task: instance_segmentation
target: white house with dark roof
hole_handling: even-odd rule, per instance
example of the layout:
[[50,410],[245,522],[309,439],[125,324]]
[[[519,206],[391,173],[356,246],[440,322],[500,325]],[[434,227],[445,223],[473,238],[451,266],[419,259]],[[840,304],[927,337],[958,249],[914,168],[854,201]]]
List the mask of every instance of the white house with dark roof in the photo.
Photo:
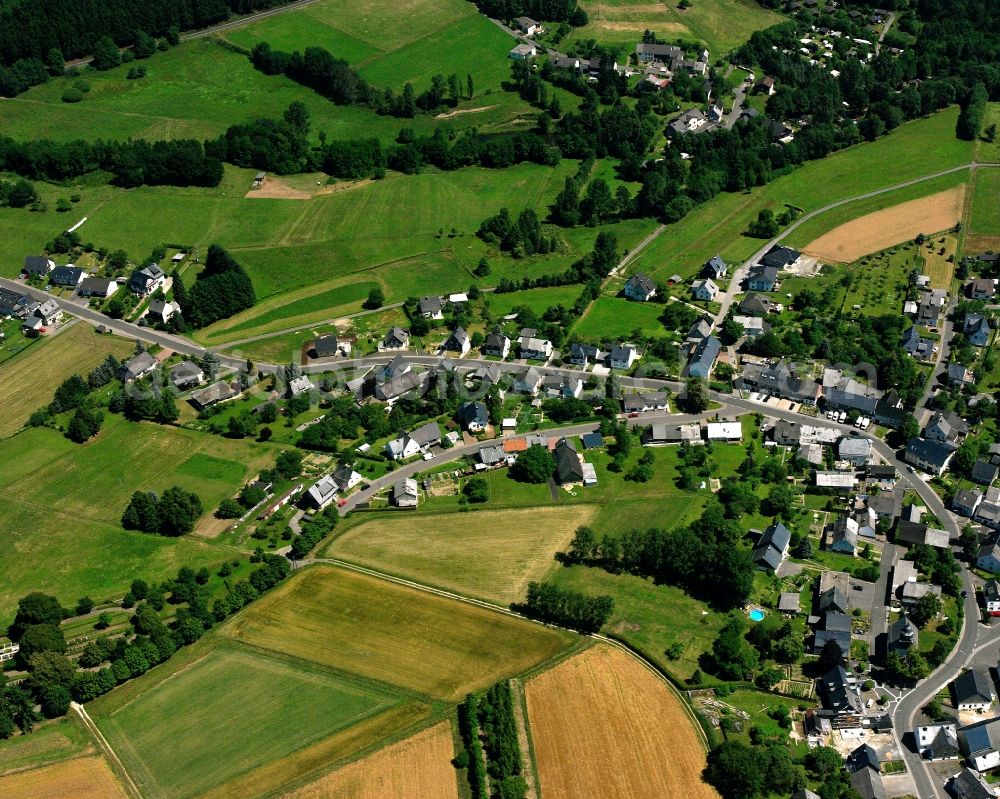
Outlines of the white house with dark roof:
[[608,364],[610,368],[615,369],[628,370],[640,357],[639,351],[630,344],[620,343],[613,346],[608,355]]
[[443,319],[443,304],[440,296],[424,296],[419,301],[419,312],[425,318],[438,320]]
[[788,554],[791,536],[791,532],[780,522],[774,522],[765,530],[753,552],[753,560],[759,569],[775,574],[781,564]]
[[25,257],[21,271],[29,277],[43,277],[47,275],[55,269],[55,265],[52,260],[44,256],[32,256],[30,255]]
[[728,266],[720,255],[715,255],[703,265],[701,272],[704,277],[719,280],[725,278],[728,272]]
[[466,355],[471,349],[471,344],[469,336],[467,332],[463,327],[459,326],[451,333],[444,343],[443,349],[452,352],[457,352],[462,356]]
[[525,335],[523,330],[522,335],[518,340],[520,357],[529,360],[538,360],[547,361],[552,355],[554,350],[552,342],[547,339],[543,339],[539,338],[533,334],[529,335]]
[[656,411],[661,412],[667,412],[669,408],[668,396],[665,392],[660,391],[656,392],[636,392],[624,394],[622,400],[624,413],[644,413]]
[[630,277],[623,288],[623,293],[626,298],[633,300],[643,302],[651,300],[656,295],[656,286],[653,280],[642,272],[637,272]]
[[189,360],[184,360],[176,364],[170,369],[169,378],[171,383],[177,390],[187,390],[196,386],[204,381],[204,373],[202,367],[198,364]]
[[540,33],[542,30],[542,24],[526,16],[520,16],[513,21],[518,29],[527,36],[531,36]]
[[116,279],[92,277],[88,277],[81,281],[77,288],[77,293],[82,297],[89,297],[106,298],[110,297],[118,291],[119,285]]
[[484,343],[480,350],[483,355],[497,357],[504,359],[509,355],[511,346],[511,339],[498,329],[487,335]]
[[166,275],[159,265],[154,263],[136,270],[129,279],[128,284],[129,290],[134,294],[141,296],[145,296],[163,287],[166,280]]
[[147,309],[146,316],[152,321],[156,323],[166,324],[175,314],[180,312],[180,306],[176,302],[161,300],[152,300]]
[[437,422],[429,422],[411,431],[404,433],[398,438],[387,443],[385,449],[391,460],[403,460],[428,450],[431,446],[440,442],[441,435],[439,426]]
[[918,751],[924,759],[931,761],[958,759],[961,753],[958,745],[957,728],[954,723],[937,723],[919,726],[913,731]]
[[400,351],[408,349],[410,336],[409,332],[397,326],[393,326],[386,334],[379,347],[380,351]]
[[529,60],[535,57],[539,51],[537,45],[521,42],[509,51],[509,58],[513,60]]
[[332,476],[338,487],[341,492],[349,491],[363,480],[363,476],[348,465],[341,465],[333,472]]
[[692,285],[692,294],[697,299],[705,301],[714,301],[719,292],[719,289],[712,279],[708,278],[695,280]]
[[75,288],[82,280],[86,278],[87,274],[83,269],[70,264],[65,266],[56,266],[49,275],[49,280],[52,285]]
[[570,344],[569,353],[569,362],[574,365],[586,367],[591,364],[599,363],[607,356],[598,347],[590,344],[579,342],[574,342]]
[[996,694],[991,678],[985,672],[974,669],[970,669],[965,671],[953,680],[950,685],[950,690],[955,708],[960,712],[986,712],[996,701]]
[[394,484],[392,491],[392,503],[396,506],[402,508],[413,508],[417,507],[419,499],[419,493],[416,480],[412,478],[405,478]]

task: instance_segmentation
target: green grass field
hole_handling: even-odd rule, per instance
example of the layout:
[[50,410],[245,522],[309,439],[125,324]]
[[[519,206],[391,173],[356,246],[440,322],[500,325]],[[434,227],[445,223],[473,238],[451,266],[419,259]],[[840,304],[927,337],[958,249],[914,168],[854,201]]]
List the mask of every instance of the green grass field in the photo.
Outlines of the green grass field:
[[656,279],[664,279],[674,272],[691,277],[709,257],[718,253],[731,263],[742,262],[756,251],[764,242],[743,235],[748,225],[764,207],[779,211],[788,203],[809,212],[828,203],[970,162],[973,144],[953,137],[957,108],[951,108],[928,118],[905,123],[886,137],[841,151],[821,160],[810,162],[763,187],[738,194],[721,194],[694,210],[679,222],[669,226],[634,262],[632,269],[645,271]]
[[646,336],[663,335],[667,332],[659,318],[663,311],[663,306],[658,303],[638,303],[615,297],[601,297],[594,301],[587,312],[572,328],[572,333],[585,339],[597,340],[621,338],[628,338],[637,328]]
[[912,200],[929,196],[965,183],[969,180],[969,171],[959,171],[874,197],[846,204],[819,215],[805,222],[789,234],[783,242],[792,247],[804,247],[819,237],[842,224],[872,213]]
[[181,566],[215,565],[232,556],[234,551],[190,537],[173,539],[122,530],[119,520],[133,490],[162,490],[174,484],[197,493],[207,510],[203,522],[213,525],[212,512],[222,498],[231,495],[263,466],[270,466],[279,447],[255,445],[176,428],[128,422],[118,416],[107,416],[101,435],[84,446],[73,444],[55,430],[33,427],[0,443],[0,567],[0,625],[11,619],[17,599],[34,589],[53,593],[68,607],[83,594],[98,599],[122,597],[132,579],[154,580],[169,577]]
[[469,691],[480,689],[503,677],[512,676],[557,655],[573,639],[569,634],[541,627],[485,610],[341,569],[319,566],[302,571],[224,626],[222,633],[239,641],[395,685],[439,699],[456,701]]
[[[981,139],[976,143],[976,160],[982,163],[1000,163],[1000,135],[992,143]],[[1000,103],[989,103],[987,116],[984,122],[984,130],[992,124],[997,124],[1000,128]]]
[[31,413],[51,402],[54,391],[61,383],[75,373],[86,374],[111,354],[120,359],[129,356],[135,347],[132,343],[121,338],[99,335],[88,323],[77,323],[51,337],[33,344],[23,352],[0,365],[0,405],[3,409],[0,419],[0,437],[11,435],[21,428]]
[[219,646],[183,670],[157,669],[125,695],[117,692],[94,704],[91,713],[146,796],[177,799],[201,795],[241,774],[281,758],[392,707],[401,697],[389,690],[274,657],[227,646]]
[[[559,585],[593,595],[608,594],[615,599],[614,613],[602,632],[611,633],[630,643],[680,681],[686,679],[699,667],[698,657],[709,650],[724,620],[718,613],[706,613],[707,605],[686,595],[682,590],[666,585],[658,586],[649,580],[629,575],[613,575],[597,568],[576,566],[558,568],[551,579]],[[685,648],[679,660],[670,661],[664,651],[673,643],[681,643]]]
[[361,523],[335,539],[324,551],[326,555],[505,605],[522,600],[528,582],[543,580],[556,566],[554,553],[567,549],[577,527],[591,523],[597,510],[594,506],[575,505],[566,507],[552,507],[421,516],[418,523],[394,514]]
[[731,50],[748,39],[753,32],[780,23],[785,17],[764,8],[751,0],[702,0],[685,9],[678,8],[675,3],[652,4],[638,0],[614,0],[600,3],[587,2],[583,4],[590,18],[589,24],[575,31],[567,40],[596,38],[599,42],[620,45],[630,55],[646,28],[671,42],[679,37],[689,41],[700,41],[709,47],[713,61],[724,56]]
[[969,219],[969,231],[975,234],[1000,235],[1000,169],[981,169],[976,172],[973,183],[973,189]]
[[85,730],[74,718],[66,717],[36,727],[30,735],[26,736],[21,735],[0,741],[0,775],[64,760],[83,753],[91,743]]
[[571,285],[546,288],[533,289],[509,293],[489,295],[486,300],[489,306],[490,313],[496,318],[511,313],[514,307],[525,305],[540,316],[548,307],[562,305],[566,307],[571,307],[582,292],[580,286]]

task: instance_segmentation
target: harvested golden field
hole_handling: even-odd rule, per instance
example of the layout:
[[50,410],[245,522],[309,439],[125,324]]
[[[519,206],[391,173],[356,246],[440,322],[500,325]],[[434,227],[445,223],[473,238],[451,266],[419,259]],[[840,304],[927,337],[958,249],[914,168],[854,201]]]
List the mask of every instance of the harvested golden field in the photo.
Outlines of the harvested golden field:
[[443,722],[335,771],[304,787],[287,795],[285,799],[413,799],[458,799],[456,770],[451,764],[454,753],[450,723]]
[[321,565],[304,569],[220,628],[223,634],[249,644],[307,660],[451,702],[503,678],[516,675],[559,654],[577,636],[502,615],[496,612],[344,569]]
[[962,218],[966,186],[962,185],[926,197],[899,204],[858,218],[837,227],[809,243],[802,251],[823,260],[850,263],[864,256],[913,239],[920,233],[931,234],[951,228]]
[[609,646],[597,645],[526,683],[528,714],[543,796],[547,799],[718,799],[717,793],[700,778],[707,759],[698,730],[680,701],[661,680],[624,652]]
[[571,505],[571,506],[489,511],[478,511],[474,514],[447,514],[415,517],[399,515],[363,523],[337,538],[327,551],[331,556],[433,585],[506,605],[523,598],[529,581],[541,581],[555,566],[554,555],[568,547],[578,526],[590,524],[597,512],[597,506]]
[[109,767],[102,758],[94,756],[68,760],[52,765],[0,777],[0,796],[16,799],[113,799],[127,799],[127,795]]

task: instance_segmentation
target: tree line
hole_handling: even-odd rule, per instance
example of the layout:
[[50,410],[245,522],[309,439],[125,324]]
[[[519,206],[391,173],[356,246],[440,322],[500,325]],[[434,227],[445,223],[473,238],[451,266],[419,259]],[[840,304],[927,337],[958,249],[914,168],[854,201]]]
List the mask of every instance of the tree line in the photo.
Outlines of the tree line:
[[515,714],[513,693],[508,681],[501,681],[490,687],[478,704],[478,717],[487,763],[486,770],[494,788],[492,795],[501,799],[524,799],[527,788],[523,774],[523,764]]
[[226,19],[233,13],[243,14],[284,4],[288,0],[200,0],[194,3],[187,0],[119,0],[110,7],[104,0],[48,0],[42,4],[21,0],[5,0],[0,6],[0,65],[9,66],[22,59],[49,60],[50,51],[56,50],[66,58],[79,58],[91,54],[96,42],[107,35],[119,46],[136,45],[142,35],[165,36],[177,31],[203,28]]
[[122,525],[125,529],[176,537],[191,531],[204,510],[200,498],[195,494],[179,487],[175,486],[166,489],[160,496],[151,491],[135,491],[121,518]]
[[579,527],[567,553],[557,556],[568,565],[582,564],[601,568],[612,573],[625,573],[651,578],[655,581],[676,586],[720,609],[727,610],[742,605],[750,595],[756,570],[749,549],[739,544],[743,534],[736,521],[726,519],[722,505],[711,502],[699,519],[689,526],[668,531],[660,528],[627,531],[620,536],[605,534],[599,537],[590,527]]
[[199,273],[189,290],[178,273],[173,276],[173,293],[175,301],[180,304],[184,320],[190,327],[200,328],[254,306],[256,297],[251,279],[239,263],[221,246],[212,243],[207,252],[204,269]]
[[[261,564],[247,579],[225,583],[226,595],[208,606],[211,595],[207,585],[211,576],[207,569],[180,568],[176,578],[152,587],[142,580],[134,580],[122,606],[136,607],[131,619],[131,632],[113,638],[100,638],[88,643],[75,664],[66,657],[67,645],[60,623],[73,612],[63,609],[56,598],[35,591],[19,600],[16,617],[6,633],[19,647],[18,664],[28,672],[27,680],[0,688],[0,739],[8,737],[18,729],[25,734],[30,733],[38,719],[36,703],[46,718],[62,717],[68,710],[70,701],[88,702],[170,658],[177,649],[195,642],[209,629],[282,581],[291,571],[286,558],[257,551],[250,562]],[[178,606],[171,623],[164,622],[160,615],[167,603]],[[225,578],[232,573],[231,564],[224,564],[219,574]],[[108,625],[98,617],[97,627]],[[86,599],[88,611],[94,605]]]
[[512,604],[512,609],[534,619],[576,630],[585,634],[596,633],[608,621],[614,610],[614,599],[608,595],[589,596],[571,589],[562,588],[550,582],[532,582],[528,585],[525,602]]
[[213,187],[221,181],[223,170],[221,161],[207,153],[203,144],[194,140],[178,140],[149,142],[141,139],[119,142],[98,140],[92,143],[81,140],[62,143],[46,140],[18,142],[7,136],[0,136],[0,171],[9,171],[30,179],[60,182],[102,170],[111,173],[113,184],[131,188],[144,184]]
[[303,52],[295,51],[291,53],[273,50],[268,42],[260,42],[251,51],[250,58],[255,68],[269,75],[282,74],[340,105],[364,105],[381,114],[411,119],[419,112],[432,113],[444,106],[454,106],[467,94],[471,99],[474,89],[473,79],[469,74],[463,83],[454,72],[446,78],[440,74],[432,76],[430,88],[417,95],[409,81],[405,84],[402,94],[397,96],[390,87],[381,91],[369,84],[346,60],[337,58],[323,47],[307,47]]

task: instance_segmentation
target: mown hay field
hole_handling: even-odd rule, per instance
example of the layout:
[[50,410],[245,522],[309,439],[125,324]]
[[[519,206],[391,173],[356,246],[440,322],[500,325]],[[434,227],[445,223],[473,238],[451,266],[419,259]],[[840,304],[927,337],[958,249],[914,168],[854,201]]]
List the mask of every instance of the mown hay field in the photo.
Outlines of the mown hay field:
[[804,252],[826,261],[850,263],[864,256],[913,239],[920,233],[929,234],[949,229],[962,219],[966,187],[962,185],[922,198],[908,201],[861,217],[841,225],[804,246]]
[[440,699],[455,701],[504,677],[513,676],[557,655],[573,640],[573,636],[484,609],[340,568],[315,566],[298,573],[220,629],[223,634],[245,643],[346,671]]
[[0,366],[0,425],[0,438],[11,435],[21,428],[33,412],[51,402],[53,393],[60,384],[75,373],[85,374],[103,361],[110,354],[120,359],[131,354],[134,344],[124,339],[99,334],[88,324],[78,322],[38,344],[33,345],[21,356],[13,358]]
[[623,48],[624,53],[632,53],[635,42],[641,40],[643,32],[648,29],[670,42],[680,37],[688,41],[699,40],[710,48],[712,60],[725,56],[729,51],[748,39],[753,32],[780,23],[783,16],[748,0],[704,0],[683,9],[672,3],[655,3],[648,0],[611,0],[611,2],[585,2],[581,4],[589,14],[589,24],[576,30],[569,37],[570,41],[595,38],[603,43],[610,42]]
[[544,579],[555,567],[554,554],[567,548],[578,526],[590,524],[596,514],[597,506],[578,505],[572,506],[456,513],[417,517],[391,516],[363,523],[337,538],[327,550],[331,556],[447,589],[506,605],[523,598],[528,582]]
[[412,799],[458,799],[457,775],[461,774],[450,763],[455,754],[450,723],[443,722],[354,762],[286,795],[285,799]]
[[667,685],[628,654],[609,646],[597,645],[526,682],[528,715],[543,795],[549,799],[697,799],[717,799],[717,793],[700,778],[706,762],[706,752],[693,719]]
[[403,700],[389,689],[355,681],[313,667],[221,644],[191,662],[190,656],[148,674],[125,692],[113,692],[91,707],[91,714],[145,796],[175,799],[197,796],[244,773],[314,745],[330,735],[377,716]]
[[0,778],[0,795],[12,799],[99,799],[127,799],[128,795],[106,762],[101,757],[91,756],[71,759],[40,768],[17,772]]

